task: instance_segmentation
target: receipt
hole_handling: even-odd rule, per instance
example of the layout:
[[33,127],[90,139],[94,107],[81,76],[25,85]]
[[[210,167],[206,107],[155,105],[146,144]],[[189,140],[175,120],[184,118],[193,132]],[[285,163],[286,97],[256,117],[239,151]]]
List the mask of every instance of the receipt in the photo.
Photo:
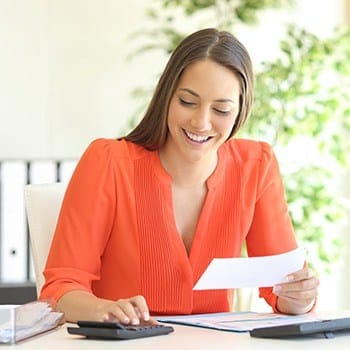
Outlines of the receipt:
[[239,258],[214,258],[209,265],[193,288],[195,290],[224,289],[229,289],[249,287],[269,287],[279,283],[286,282],[286,275],[302,269],[306,258],[306,250],[303,248],[297,248],[297,249],[281,254],[270,256]]

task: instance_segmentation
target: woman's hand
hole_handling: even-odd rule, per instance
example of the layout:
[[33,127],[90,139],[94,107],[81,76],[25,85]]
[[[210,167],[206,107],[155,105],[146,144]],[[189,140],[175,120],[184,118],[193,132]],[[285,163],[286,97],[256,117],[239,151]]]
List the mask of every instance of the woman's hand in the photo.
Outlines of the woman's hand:
[[112,321],[135,325],[144,323],[153,324],[157,324],[157,321],[150,317],[148,306],[144,297],[140,295],[125,299],[120,299],[116,301],[98,298],[89,292],[76,290],[78,291],[70,291],[61,297],[57,304],[60,311],[64,312],[66,321],[75,322],[79,320],[102,321]]
[[102,315],[103,320],[107,320],[116,321],[127,324],[138,325],[141,323],[157,323],[155,320],[150,318],[149,311],[146,301],[144,297],[140,295],[125,299],[120,299],[115,302],[110,302],[104,305],[101,305],[102,309],[98,312],[103,314]]
[[277,308],[280,312],[288,314],[300,314],[305,313],[311,310],[314,304],[318,292],[319,280],[311,269],[309,269],[305,262],[303,269],[300,270],[287,276],[288,282],[275,285],[272,292],[278,296],[277,304]]

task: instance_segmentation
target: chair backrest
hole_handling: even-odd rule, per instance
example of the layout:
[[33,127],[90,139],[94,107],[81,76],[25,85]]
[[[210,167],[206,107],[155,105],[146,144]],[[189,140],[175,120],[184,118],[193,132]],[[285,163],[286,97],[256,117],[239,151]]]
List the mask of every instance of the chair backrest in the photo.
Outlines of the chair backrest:
[[66,184],[60,183],[54,183],[50,184],[36,184],[26,185],[24,189],[24,196],[29,229],[30,245],[33,259],[37,294],[39,296],[44,280],[43,272],[50,247],[58,216],[63,198],[66,188]]

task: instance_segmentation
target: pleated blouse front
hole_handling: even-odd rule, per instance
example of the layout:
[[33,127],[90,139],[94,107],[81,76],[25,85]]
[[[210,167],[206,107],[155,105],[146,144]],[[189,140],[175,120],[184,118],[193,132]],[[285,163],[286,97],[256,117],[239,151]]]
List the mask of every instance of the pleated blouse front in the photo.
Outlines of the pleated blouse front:
[[[70,290],[87,290],[100,297],[115,300],[141,294],[145,297],[152,314],[182,314],[230,311],[232,292],[226,290],[192,291],[194,285],[214,257],[232,257],[240,255],[242,243],[246,240],[249,255],[254,256],[278,254],[295,248],[296,244],[284,196],[282,181],[274,154],[268,144],[244,140],[230,140],[220,148],[218,166],[207,182],[208,192],[198,221],[191,248],[188,254],[176,227],[172,199],[171,178],[163,168],[156,151],[148,151],[137,145],[126,141],[100,139],[93,142],[87,149],[77,165],[66,192],[44,274],[46,281],[40,297],[57,299]],[[261,288],[261,293],[275,310],[276,298],[271,292],[271,288]]]

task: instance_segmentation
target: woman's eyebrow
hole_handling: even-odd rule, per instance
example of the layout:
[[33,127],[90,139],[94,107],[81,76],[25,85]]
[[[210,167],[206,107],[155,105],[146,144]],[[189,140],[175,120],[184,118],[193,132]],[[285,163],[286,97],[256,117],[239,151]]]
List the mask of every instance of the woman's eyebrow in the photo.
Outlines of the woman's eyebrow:
[[[187,92],[196,97],[200,97],[197,93],[192,90],[188,88],[179,88],[179,91],[183,91]],[[229,102],[234,104],[235,103],[232,99],[226,98],[222,98],[214,100],[214,102],[221,102],[219,103]]]
[[199,97],[199,95],[195,92],[192,90],[188,88],[179,88],[180,91],[184,91],[189,93],[196,97]]

